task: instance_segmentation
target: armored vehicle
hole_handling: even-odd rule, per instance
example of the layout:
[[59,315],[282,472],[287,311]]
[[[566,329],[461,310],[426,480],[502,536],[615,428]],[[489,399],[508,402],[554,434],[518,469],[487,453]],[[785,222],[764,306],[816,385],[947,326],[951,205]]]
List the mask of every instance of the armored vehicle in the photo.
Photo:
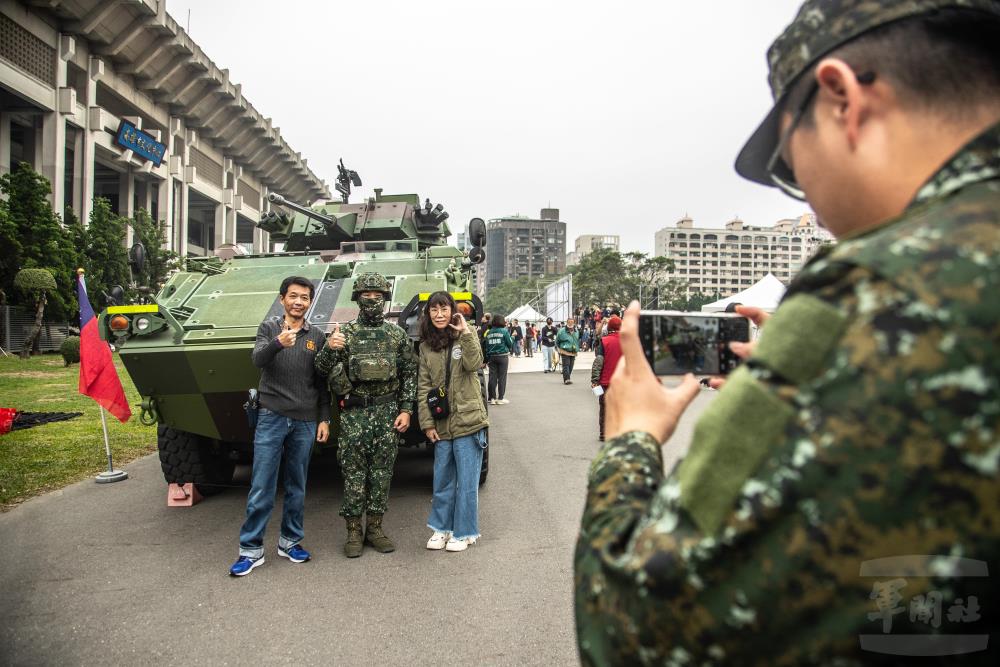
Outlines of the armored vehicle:
[[[468,226],[472,249],[466,252],[447,244],[450,232],[444,207],[421,201],[416,194],[386,195],[376,188],[374,196],[361,203],[348,203],[350,188],[362,184],[357,173],[341,167],[337,187],[343,200],[310,208],[270,193],[269,201],[289,212],[267,212],[257,225],[283,246],[282,251],[247,255],[237,246],[222,246],[213,257],[186,258],[183,269],[171,276],[150,303],[108,306],[99,317],[101,336],[117,345],[121,359],[142,398],[140,419],[147,425],[157,424],[159,456],[167,483],[195,483],[204,494],[230,482],[235,465],[251,461],[253,438],[244,409],[249,389],[257,386],[260,372],[250,361],[258,324],[267,317],[284,314],[276,292],[283,278],[293,274],[309,278],[317,289],[306,320],[329,334],[335,324],[355,319],[358,305],[351,300],[354,277],[373,270],[385,275],[393,287],[386,318],[403,326],[417,346],[419,314],[431,291],[446,290],[454,295],[460,311],[475,324],[482,316],[483,304],[474,291],[474,268],[484,260],[485,222],[475,217]],[[403,445],[418,446],[425,438],[415,420],[403,438]],[[337,446],[338,417],[335,404],[329,446]],[[483,481],[488,470],[488,458],[484,458]]]

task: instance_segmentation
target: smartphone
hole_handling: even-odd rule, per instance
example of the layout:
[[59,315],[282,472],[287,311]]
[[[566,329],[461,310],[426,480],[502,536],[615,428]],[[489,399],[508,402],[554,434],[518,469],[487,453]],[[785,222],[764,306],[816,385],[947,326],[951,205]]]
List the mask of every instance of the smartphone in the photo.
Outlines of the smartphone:
[[689,373],[700,375],[725,375],[735,369],[741,361],[729,348],[729,341],[750,341],[750,321],[737,313],[709,313],[666,311],[644,311],[640,313],[639,335],[646,358],[657,375],[677,375]]

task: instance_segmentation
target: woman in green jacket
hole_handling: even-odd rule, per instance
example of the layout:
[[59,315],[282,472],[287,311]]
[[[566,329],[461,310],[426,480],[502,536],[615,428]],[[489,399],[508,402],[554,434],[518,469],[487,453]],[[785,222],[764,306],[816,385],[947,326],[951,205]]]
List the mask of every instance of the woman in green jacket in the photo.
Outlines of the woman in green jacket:
[[[482,350],[475,331],[458,312],[454,299],[448,292],[438,291],[430,295],[420,322],[421,339],[418,378],[418,408],[420,425],[435,448],[432,507],[427,525],[434,531],[426,546],[433,550],[463,551],[479,538],[478,515],[478,487],[488,422],[478,374],[482,361]],[[447,384],[449,414],[444,419],[435,419],[426,400],[428,393]],[[446,383],[446,370],[450,364],[450,381]]]
[[485,352],[489,370],[489,381],[488,385],[489,403],[500,405],[510,403],[505,397],[505,393],[509,359],[509,355],[514,351],[514,343],[503,316],[497,314],[492,317],[491,328],[485,338]]

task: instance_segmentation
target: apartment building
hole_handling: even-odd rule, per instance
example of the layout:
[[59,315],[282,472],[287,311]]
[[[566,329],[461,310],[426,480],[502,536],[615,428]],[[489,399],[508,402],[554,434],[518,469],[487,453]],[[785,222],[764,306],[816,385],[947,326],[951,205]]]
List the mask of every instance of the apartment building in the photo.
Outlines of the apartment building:
[[655,254],[673,259],[674,268],[669,277],[687,284],[686,294],[718,294],[722,297],[729,296],[749,287],[770,272],[787,285],[802,266],[821,245],[833,242],[833,236],[817,224],[814,214],[806,214],[796,218],[780,220],[770,227],[749,226],[738,218],[728,222],[721,228],[695,228],[693,219],[686,215],[673,226],[658,230],[655,235]]
[[566,223],[559,220],[559,209],[543,208],[538,219],[524,216],[511,216],[489,220],[487,224],[486,269],[486,292],[505,280],[526,276],[536,277],[560,275],[566,269]]
[[620,235],[608,235],[586,234],[576,238],[573,251],[567,253],[566,266],[572,266],[576,264],[594,250],[600,248],[608,248],[616,251],[620,251]]

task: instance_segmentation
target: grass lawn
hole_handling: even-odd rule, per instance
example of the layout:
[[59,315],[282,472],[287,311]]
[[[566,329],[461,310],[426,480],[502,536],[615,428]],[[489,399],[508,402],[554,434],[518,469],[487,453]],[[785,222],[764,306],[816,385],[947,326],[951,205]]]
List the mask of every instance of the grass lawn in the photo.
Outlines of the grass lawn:
[[[46,354],[23,361],[14,356],[7,358],[0,355],[0,406],[30,412],[84,412],[82,416],[69,420],[13,431],[0,437],[0,510],[6,510],[27,498],[97,474],[107,468],[98,403],[77,392],[79,363],[66,368],[59,354]],[[140,398],[116,354],[115,363],[134,414],[125,425],[107,413],[109,438],[116,467],[156,450],[156,428],[141,425],[138,420]]]

